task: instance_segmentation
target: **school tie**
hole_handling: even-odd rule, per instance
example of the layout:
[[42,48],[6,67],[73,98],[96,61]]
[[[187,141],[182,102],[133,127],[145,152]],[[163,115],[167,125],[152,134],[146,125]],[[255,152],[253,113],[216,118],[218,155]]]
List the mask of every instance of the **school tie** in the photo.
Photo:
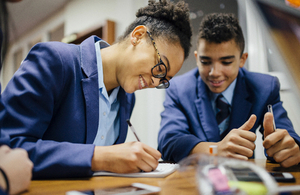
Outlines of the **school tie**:
[[229,121],[230,111],[230,106],[227,102],[223,95],[221,94],[217,97],[216,102],[216,107],[218,110],[216,117],[217,121],[220,131],[220,136],[226,129],[227,131]]

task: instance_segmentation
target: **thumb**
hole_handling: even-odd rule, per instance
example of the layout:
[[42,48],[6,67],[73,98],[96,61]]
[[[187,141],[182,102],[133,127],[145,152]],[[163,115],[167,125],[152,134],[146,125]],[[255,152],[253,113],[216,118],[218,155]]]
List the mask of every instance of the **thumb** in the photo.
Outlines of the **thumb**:
[[273,115],[269,112],[267,112],[264,117],[263,125],[264,129],[264,136],[265,138],[269,135],[274,131],[273,124]]
[[254,125],[256,121],[256,115],[252,114],[250,117],[239,129],[244,130],[245,130],[249,131]]

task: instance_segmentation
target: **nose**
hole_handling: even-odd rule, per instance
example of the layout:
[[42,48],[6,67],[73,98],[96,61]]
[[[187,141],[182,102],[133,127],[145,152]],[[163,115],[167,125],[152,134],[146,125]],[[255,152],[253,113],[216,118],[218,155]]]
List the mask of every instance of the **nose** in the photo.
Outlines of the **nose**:
[[214,76],[215,77],[220,76],[221,72],[221,66],[218,64],[214,64],[210,66],[210,70],[209,74],[210,76]]
[[155,87],[159,85],[160,83],[160,78],[156,78],[152,76],[152,86]]

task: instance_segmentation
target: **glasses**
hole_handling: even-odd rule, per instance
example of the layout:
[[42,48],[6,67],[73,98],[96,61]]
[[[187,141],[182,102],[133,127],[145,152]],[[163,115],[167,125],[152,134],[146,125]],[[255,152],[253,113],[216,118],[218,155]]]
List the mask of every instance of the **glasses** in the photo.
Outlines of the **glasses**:
[[151,34],[148,30],[147,33],[149,36],[152,42],[158,56],[159,60],[158,64],[157,64],[151,69],[152,75],[152,76],[156,78],[160,78],[159,85],[155,87],[158,89],[165,89],[169,87],[170,85],[169,81],[166,78],[167,72],[167,68],[166,66],[161,59],[161,57],[157,49],[154,39],[153,39]]

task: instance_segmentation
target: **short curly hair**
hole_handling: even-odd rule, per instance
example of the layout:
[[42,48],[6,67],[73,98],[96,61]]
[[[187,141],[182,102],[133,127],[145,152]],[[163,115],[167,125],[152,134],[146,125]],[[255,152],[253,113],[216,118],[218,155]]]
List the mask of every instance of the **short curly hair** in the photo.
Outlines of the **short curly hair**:
[[205,16],[202,20],[200,24],[200,26],[198,34],[198,38],[197,47],[200,39],[204,39],[209,42],[218,43],[226,42],[232,40],[233,38],[240,49],[242,55],[244,51],[245,43],[245,42],[242,30],[237,19],[234,14],[228,13],[213,13]]
[[119,39],[120,42],[125,39],[134,29],[136,27],[140,25],[145,25],[153,37],[165,39],[171,43],[176,43],[180,42],[181,47],[184,49],[185,60],[189,54],[191,43],[192,30],[189,18],[189,11],[188,6],[185,2],[181,1],[175,4],[167,0],[160,0],[158,3],[154,0],[148,0],[148,6],[139,9],[136,14],[136,20],[129,26],[125,32]]

